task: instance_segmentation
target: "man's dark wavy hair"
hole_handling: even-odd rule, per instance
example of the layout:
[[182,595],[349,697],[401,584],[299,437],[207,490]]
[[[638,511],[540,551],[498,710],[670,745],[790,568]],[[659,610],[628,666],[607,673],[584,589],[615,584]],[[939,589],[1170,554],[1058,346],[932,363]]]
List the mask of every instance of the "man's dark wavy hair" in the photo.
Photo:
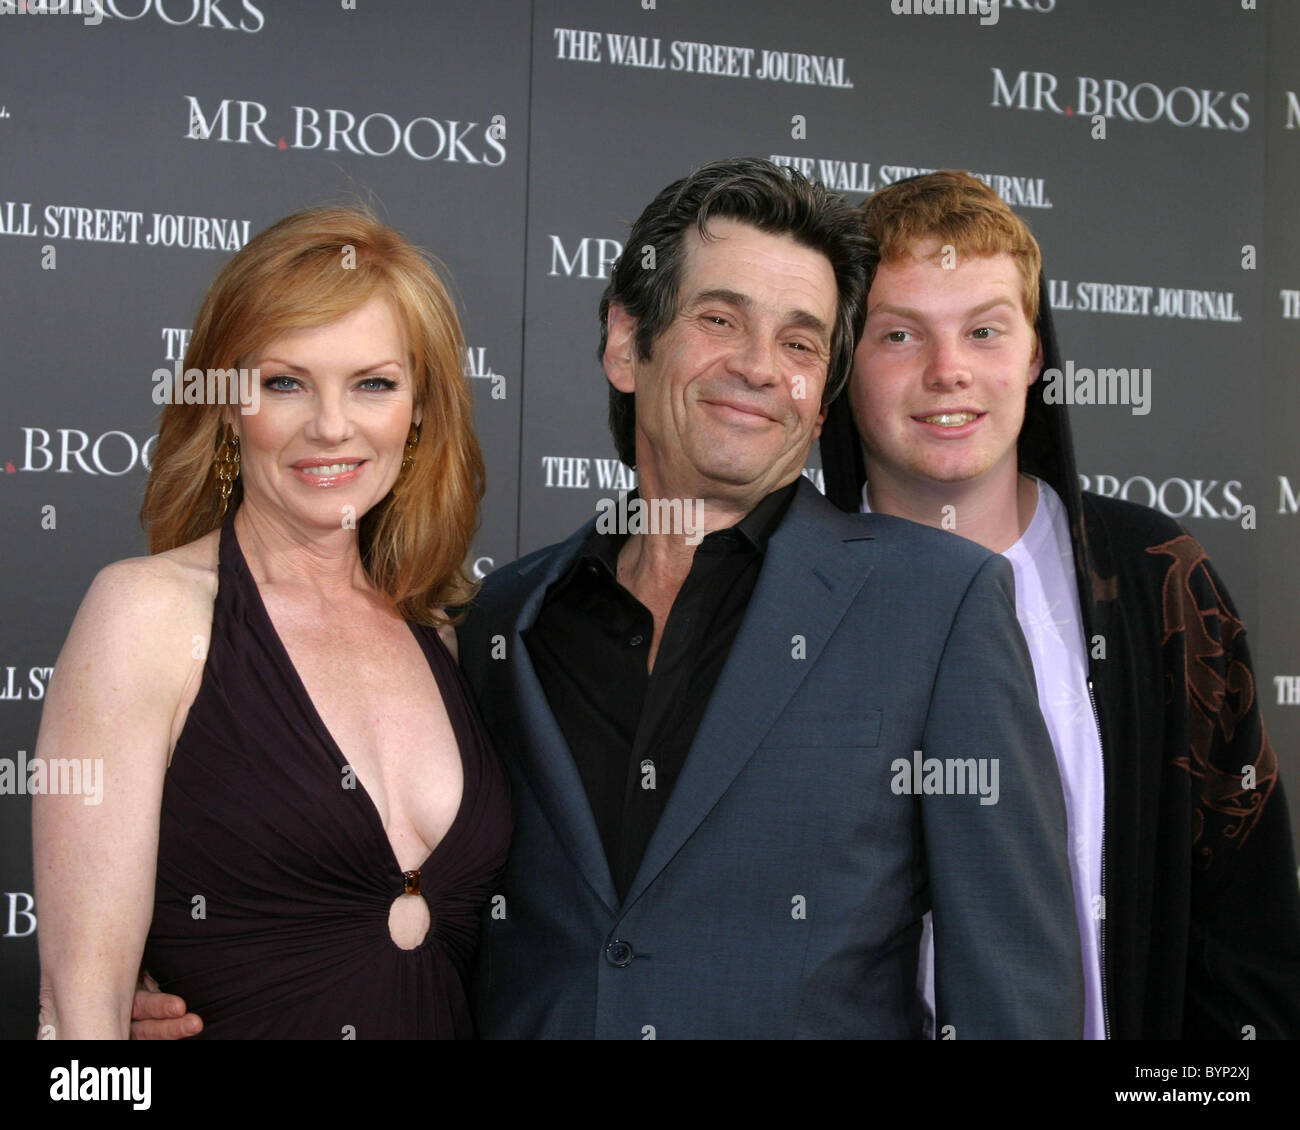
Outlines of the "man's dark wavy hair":
[[[601,360],[606,348],[609,306],[616,304],[637,320],[636,347],[640,361],[650,360],[655,342],[677,315],[685,230],[694,228],[702,239],[709,240],[708,221],[723,218],[744,222],[764,232],[786,236],[828,257],[835,276],[839,296],[823,404],[829,404],[842,391],[850,375],[854,350],[863,327],[867,294],[876,258],[875,248],[845,200],[793,170],[756,158],[737,158],[711,163],[663,189],[636,220],[599,304]],[[610,387],[609,424],[620,461],[635,467],[635,397]],[[648,248],[654,248],[653,269],[642,266]]]

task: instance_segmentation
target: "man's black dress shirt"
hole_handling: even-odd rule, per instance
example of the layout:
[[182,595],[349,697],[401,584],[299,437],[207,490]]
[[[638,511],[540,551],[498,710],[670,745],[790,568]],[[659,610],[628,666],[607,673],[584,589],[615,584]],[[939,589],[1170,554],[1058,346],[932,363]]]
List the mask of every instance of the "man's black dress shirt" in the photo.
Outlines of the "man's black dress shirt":
[[768,540],[784,518],[798,480],[767,495],[738,525],[710,533],[696,547],[690,571],[671,608],[652,671],[646,672],[653,631],[653,614],[617,581],[617,559],[628,534],[592,533],[571,567],[549,588],[537,620],[524,637],[533,665],[583,781],[620,900],[626,895],[688,753],[754,591]]

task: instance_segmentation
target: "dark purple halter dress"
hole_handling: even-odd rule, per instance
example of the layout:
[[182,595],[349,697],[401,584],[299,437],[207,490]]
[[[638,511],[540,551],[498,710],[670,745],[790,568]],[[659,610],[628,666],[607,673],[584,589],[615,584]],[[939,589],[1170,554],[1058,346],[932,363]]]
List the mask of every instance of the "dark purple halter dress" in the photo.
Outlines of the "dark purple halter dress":
[[163,791],[154,916],[145,949],[145,965],[164,991],[176,993],[204,1020],[207,1038],[464,1038],[474,1036],[466,989],[482,910],[505,862],[511,831],[508,785],[459,669],[433,629],[411,624],[435,676],[459,746],[463,769],[463,801],[450,829],[419,870],[419,888],[432,916],[429,932],[417,949],[402,950],[387,929],[390,904],[408,887],[373,803],[358,779],[346,788],[345,759],[326,730],[270,620],[228,517],[221,531],[218,593],[202,683],[174,752]]

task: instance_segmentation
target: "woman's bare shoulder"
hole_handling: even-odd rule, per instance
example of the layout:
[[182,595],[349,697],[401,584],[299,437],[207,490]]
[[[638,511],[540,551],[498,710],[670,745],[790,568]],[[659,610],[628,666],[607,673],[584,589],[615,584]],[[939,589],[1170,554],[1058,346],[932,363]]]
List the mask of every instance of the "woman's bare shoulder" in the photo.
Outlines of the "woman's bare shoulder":
[[215,543],[204,538],[173,551],[118,561],[102,568],[92,581],[54,666],[39,739],[58,748],[89,744],[115,748],[113,755],[124,765],[167,752],[177,712],[185,708],[202,670],[211,628],[217,580]]
[[217,588],[219,531],[214,531],[186,545],[152,555],[124,559],[103,567],[95,577],[78,614],[78,621],[88,620],[101,631],[121,627],[159,642],[168,636],[187,633],[198,622],[209,621]]

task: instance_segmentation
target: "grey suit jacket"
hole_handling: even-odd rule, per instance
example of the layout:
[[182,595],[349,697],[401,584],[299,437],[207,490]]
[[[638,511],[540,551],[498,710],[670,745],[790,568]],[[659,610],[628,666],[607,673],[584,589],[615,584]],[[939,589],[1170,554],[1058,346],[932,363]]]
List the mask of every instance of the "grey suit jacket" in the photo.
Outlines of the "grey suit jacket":
[[480,1033],[489,1038],[664,1038],[919,1037],[924,1009],[916,989],[922,916],[934,911],[936,1023],[941,1038],[1081,1037],[1083,1009],[1081,958],[1067,855],[1065,811],[1055,757],[1039,709],[1030,659],[1016,619],[1010,564],[971,542],[889,516],[841,514],[803,480],[768,547],[756,589],[686,761],[627,897],[619,904],[581,780],[520,636],[535,621],[547,589],[569,567],[592,527],[491,574],[460,632],[460,658],[514,787],[516,829],[500,901],[484,919],[474,997]]

